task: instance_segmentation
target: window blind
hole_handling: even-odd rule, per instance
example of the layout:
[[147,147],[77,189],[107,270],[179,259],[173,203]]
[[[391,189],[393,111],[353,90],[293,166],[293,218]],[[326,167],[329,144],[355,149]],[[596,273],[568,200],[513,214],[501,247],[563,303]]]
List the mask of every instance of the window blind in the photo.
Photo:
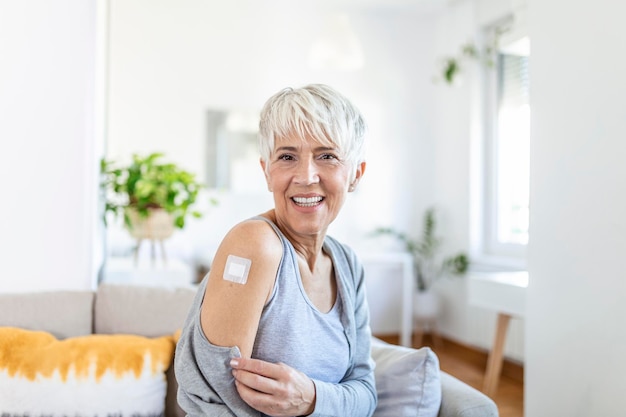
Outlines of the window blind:
[[498,91],[500,92],[499,103],[500,107],[517,107],[529,104],[530,83],[529,78],[529,57],[516,55],[499,53],[498,58]]

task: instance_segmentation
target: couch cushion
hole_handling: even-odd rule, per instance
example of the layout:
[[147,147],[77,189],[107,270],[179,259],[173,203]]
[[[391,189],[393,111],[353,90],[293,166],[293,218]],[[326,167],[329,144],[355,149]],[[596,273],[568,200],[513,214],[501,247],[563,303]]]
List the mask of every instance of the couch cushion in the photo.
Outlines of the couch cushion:
[[499,417],[498,408],[495,402],[483,393],[474,388],[451,375],[441,371],[442,389],[442,403],[440,413],[441,416],[485,417]]
[[0,294],[0,326],[12,326],[27,329],[47,331],[60,338],[84,335],[92,333],[93,317],[92,313],[93,307],[93,293],[89,291],[55,291],[51,292],[22,293],[18,294]]
[[51,333],[8,327],[0,327],[0,415],[39,417],[37,416],[74,416],[78,417],[115,415],[120,417],[131,416],[135,417],[164,415],[166,387],[165,372],[170,364],[175,345],[172,335],[153,339],[134,335],[88,335],[58,340]]
[[105,334],[124,333],[141,335],[151,337],[171,334],[182,327],[196,291],[194,288],[178,288],[104,284],[99,286],[96,296],[94,312],[94,333]]
[[[190,306],[196,293],[195,288],[176,288],[104,284],[99,286],[95,302],[95,318],[94,322],[95,332],[105,334],[119,333],[138,334],[151,337],[171,334],[182,327]],[[186,415],[177,404],[176,397],[178,386],[172,367],[167,373],[168,388],[166,411],[166,417],[177,417]]]
[[377,339],[373,338],[372,343],[372,357],[376,364],[375,375],[378,403],[373,417],[437,417],[440,408],[442,399],[442,391],[439,364],[438,358],[430,348],[426,347],[415,349],[388,344]]

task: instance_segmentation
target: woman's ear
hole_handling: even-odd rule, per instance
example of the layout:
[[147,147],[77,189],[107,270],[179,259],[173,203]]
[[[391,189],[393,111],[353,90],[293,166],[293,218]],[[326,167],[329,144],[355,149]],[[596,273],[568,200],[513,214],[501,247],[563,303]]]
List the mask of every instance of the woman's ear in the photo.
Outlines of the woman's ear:
[[350,184],[349,188],[348,189],[349,192],[353,192],[355,190],[358,183],[362,177],[365,171],[366,167],[366,163],[367,162],[363,161],[358,164],[357,165],[355,175],[353,180]]
[[261,158],[260,159],[260,164],[262,168],[266,181],[268,187],[268,191],[272,192],[272,190],[270,186],[270,182],[269,178],[267,162]]

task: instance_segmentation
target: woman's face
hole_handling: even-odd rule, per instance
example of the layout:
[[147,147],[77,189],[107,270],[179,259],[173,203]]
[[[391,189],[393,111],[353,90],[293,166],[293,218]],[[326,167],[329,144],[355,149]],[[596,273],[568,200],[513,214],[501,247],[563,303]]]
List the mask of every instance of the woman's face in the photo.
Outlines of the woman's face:
[[304,140],[288,137],[276,140],[274,148],[268,161],[260,161],[266,174],[269,189],[274,195],[276,219],[279,225],[292,235],[309,236],[325,234],[328,226],[337,216],[349,191],[353,190],[365,170],[365,162],[356,166],[356,178],[351,182],[352,164],[341,159],[338,149],[328,147],[310,138]]

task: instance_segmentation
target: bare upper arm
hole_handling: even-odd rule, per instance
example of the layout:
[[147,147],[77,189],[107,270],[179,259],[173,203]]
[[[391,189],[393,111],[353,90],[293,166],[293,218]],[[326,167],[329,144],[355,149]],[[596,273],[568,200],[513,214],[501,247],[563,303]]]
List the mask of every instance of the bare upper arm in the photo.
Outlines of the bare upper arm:
[[[238,346],[243,356],[250,358],[262,310],[273,288],[282,253],[282,246],[278,237],[269,225],[261,220],[248,220],[237,225],[227,234],[217,251],[209,273],[204,300],[201,311],[201,322],[204,333],[211,343],[220,346]],[[246,283],[241,284],[222,279],[228,255],[233,255],[251,260],[251,264]]]

